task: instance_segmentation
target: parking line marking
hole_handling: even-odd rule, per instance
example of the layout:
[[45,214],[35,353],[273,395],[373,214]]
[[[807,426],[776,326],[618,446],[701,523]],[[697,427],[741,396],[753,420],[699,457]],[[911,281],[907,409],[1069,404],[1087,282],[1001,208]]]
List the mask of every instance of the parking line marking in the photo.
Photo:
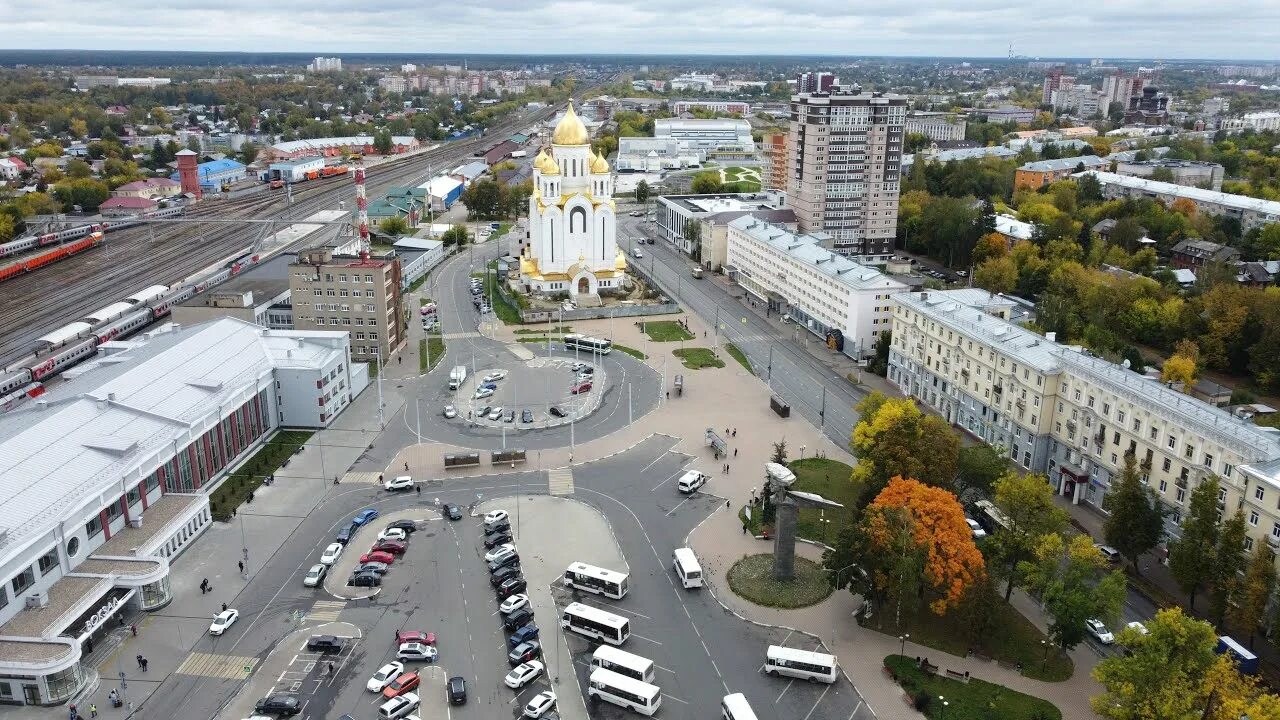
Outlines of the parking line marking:
[[[651,489],[651,492],[655,491],[663,485],[675,478],[681,476],[683,473],[683,469],[675,474],[656,485]],[[657,462],[656,460],[653,462]]]
[[[676,674],[676,671],[670,669],[660,665],[655,664],[654,666],[656,669],[664,671],[672,674]],[[584,665],[589,665],[589,663],[585,663]]]
[[827,685],[809,712],[804,718],[803,720],[809,720],[809,719],[822,701],[827,693],[831,689],[831,684],[827,684]]
[[641,476],[654,465],[666,457],[668,453],[663,453],[658,456],[637,474]]
[[783,696],[790,688],[794,682],[794,678],[788,682],[788,683],[783,689],[780,693],[775,700],[775,705],[780,702]]
[[864,704],[862,700],[859,701],[853,712],[849,717],[849,720],[853,720],[854,716],[855,716],[862,706]]
[[621,607],[611,603],[600,601],[595,601],[587,599],[579,600],[582,604],[591,605],[602,605],[620,612],[636,616],[648,620],[653,620],[650,617],[630,609]]
[[690,703],[674,696],[666,693],[662,693],[663,697],[665,697],[671,700],[687,705]]
[[667,513],[666,512],[666,516],[670,516],[684,504],[693,498],[695,496],[691,495],[684,500]]
[[637,638],[657,645],[662,646],[663,644],[662,642],[648,638],[644,636],[635,633],[631,633],[631,637]]

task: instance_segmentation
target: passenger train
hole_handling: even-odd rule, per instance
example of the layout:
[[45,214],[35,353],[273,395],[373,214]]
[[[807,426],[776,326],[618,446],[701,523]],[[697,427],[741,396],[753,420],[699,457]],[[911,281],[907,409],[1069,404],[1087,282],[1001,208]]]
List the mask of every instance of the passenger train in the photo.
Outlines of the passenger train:
[[35,341],[35,349],[28,355],[10,364],[0,372],[0,413],[44,392],[43,382],[73,365],[93,356],[99,345],[128,335],[169,314],[174,306],[258,263],[260,256],[248,248],[208,276],[195,275],[172,286],[154,285],[84,316],[69,324],[42,336]]
[[178,206],[153,211],[134,217],[116,219],[95,224],[88,224],[70,228],[55,232],[38,235],[30,235],[0,244],[0,258],[8,257],[40,247],[56,244],[85,237],[92,233],[105,233],[138,225],[150,220],[179,216],[185,213],[185,206]]

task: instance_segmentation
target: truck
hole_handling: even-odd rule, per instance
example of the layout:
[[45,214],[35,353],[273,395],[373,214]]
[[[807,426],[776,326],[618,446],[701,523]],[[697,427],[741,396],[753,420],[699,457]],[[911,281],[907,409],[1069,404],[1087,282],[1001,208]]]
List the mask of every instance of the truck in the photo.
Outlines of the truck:
[[691,269],[692,278],[697,279],[701,279],[703,276],[703,268],[700,266],[693,266]]
[[455,367],[450,371],[449,382],[449,390],[458,390],[466,380],[467,374],[467,367],[460,365]]
[[1237,663],[1238,669],[1241,673],[1250,674],[1257,674],[1259,667],[1259,657],[1229,636],[1220,636],[1215,652],[1219,654],[1227,654]]

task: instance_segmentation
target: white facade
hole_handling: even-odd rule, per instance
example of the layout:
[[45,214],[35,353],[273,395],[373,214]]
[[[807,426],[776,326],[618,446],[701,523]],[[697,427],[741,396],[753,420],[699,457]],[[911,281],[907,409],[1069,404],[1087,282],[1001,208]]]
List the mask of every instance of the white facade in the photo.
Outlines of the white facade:
[[1159,200],[1167,205],[1180,198],[1185,198],[1194,202],[1199,211],[1210,215],[1231,217],[1239,220],[1244,232],[1270,223],[1280,222],[1280,202],[1209,190],[1114,173],[1089,171],[1101,184],[1104,195],[1109,199],[1121,197],[1149,197]]
[[308,65],[308,70],[315,72],[342,71],[342,59],[335,57],[331,58],[321,57],[316,57],[311,64]]
[[322,171],[325,166],[325,158],[316,157],[271,163],[268,170],[271,180],[279,179],[288,182],[300,182],[306,179],[306,173],[314,171]]
[[964,140],[967,122],[962,119],[956,119],[948,113],[916,113],[906,117],[904,128],[905,132],[925,135],[935,142],[954,141]]
[[706,151],[695,149],[686,149],[679,140],[672,138],[624,137],[618,139],[619,145],[618,152],[615,158],[615,167],[619,171],[654,172],[700,166],[706,159]]
[[672,102],[672,114],[679,115],[690,112],[694,109],[704,110],[712,112],[727,113],[746,115],[751,111],[748,103],[740,101],[703,100],[681,100]]
[[529,238],[520,259],[520,278],[527,291],[539,293],[565,293],[584,300],[619,287],[626,267],[626,260],[616,244],[616,211],[613,199],[613,180],[608,163],[591,149],[589,133],[571,104],[552,134],[551,154],[541,150],[533,164],[534,193],[529,199]]
[[444,243],[439,240],[424,238],[411,237],[398,240],[394,245],[397,249],[420,251],[416,256],[407,262],[402,261],[407,257],[404,253],[399,253],[402,259],[401,276],[402,288],[407,288],[445,259]]
[[658,138],[673,138],[679,141],[683,150],[693,150],[705,152],[709,157],[751,157],[756,153],[750,122],[740,119],[692,119],[664,118],[655,121],[654,136]]
[[745,215],[728,225],[726,271],[752,296],[822,338],[827,339],[829,331],[837,331],[843,342],[842,351],[854,358],[870,354],[880,334],[890,330],[891,310],[890,297],[907,290],[907,286],[869,267],[862,265],[822,247],[820,239],[811,235],[800,235]]

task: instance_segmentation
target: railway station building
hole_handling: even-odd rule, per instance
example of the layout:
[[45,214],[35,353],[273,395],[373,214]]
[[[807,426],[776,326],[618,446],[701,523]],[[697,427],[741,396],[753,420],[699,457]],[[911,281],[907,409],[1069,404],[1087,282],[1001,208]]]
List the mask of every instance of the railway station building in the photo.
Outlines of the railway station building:
[[[238,161],[227,159],[221,159],[197,164],[198,181],[202,192],[218,192],[224,184],[230,184],[246,178],[246,166]],[[171,175],[171,179],[180,182],[180,174],[176,172]]]
[[126,343],[28,405],[0,416],[0,627],[0,705],[53,705],[67,702],[95,678],[93,652],[110,653],[115,638],[138,612],[154,612],[172,601],[168,569],[213,522],[209,494],[281,427],[324,428],[369,382],[363,366],[352,367],[348,333],[327,331],[275,331],[228,317],[190,327],[172,327]]

